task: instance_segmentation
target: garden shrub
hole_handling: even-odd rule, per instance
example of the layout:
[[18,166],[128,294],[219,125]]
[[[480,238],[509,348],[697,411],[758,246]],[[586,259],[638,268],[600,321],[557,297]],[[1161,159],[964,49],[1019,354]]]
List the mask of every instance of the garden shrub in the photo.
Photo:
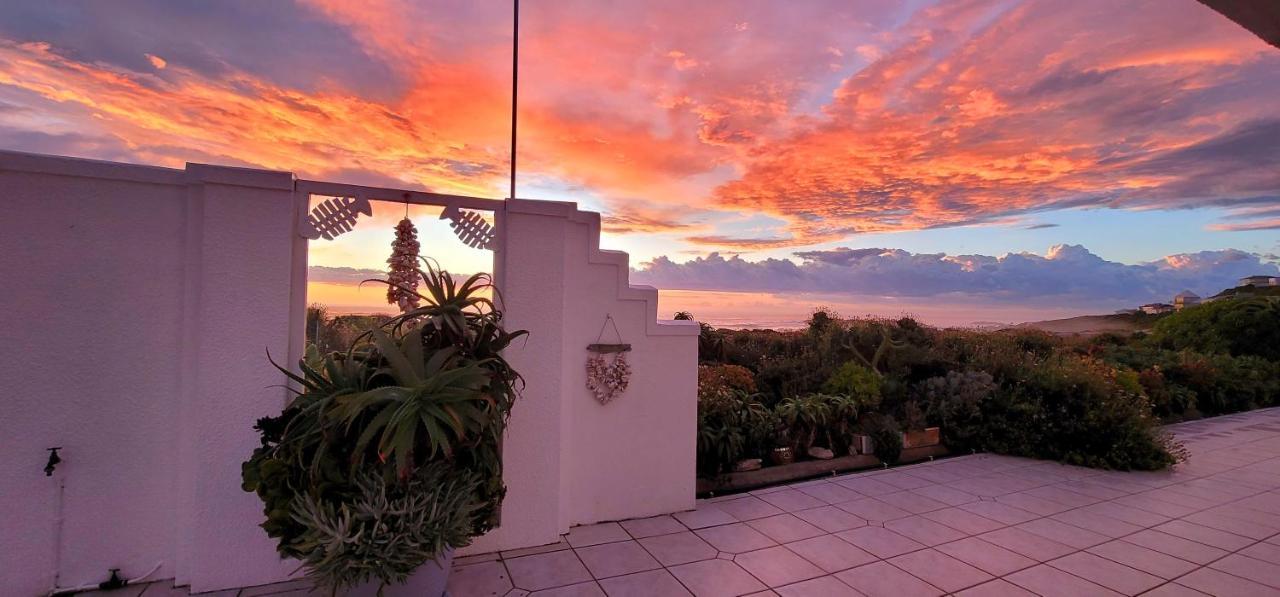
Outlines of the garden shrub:
[[903,447],[902,429],[891,416],[881,414],[872,416],[868,418],[865,428],[867,434],[873,442],[874,454],[881,462],[890,465],[896,465],[900,460]]
[[1190,350],[1207,354],[1229,354],[1235,356],[1256,356],[1272,361],[1280,361],[1280,297],[1262,296],[1244,299],[1220,300],[1185,309],[1160,320],[1153,328],[1152,339],[1157,345],[1176,350]]
[[730,393],[735,391],[750,394],[756,393],[757,389],[754,376],[749,369],[735,365],[701,365],[698,369],[698,388],[699,396],[713,394]]
[[953,451],[978,450],[1059,460],[1093,467],[1152,469],[1170,464],[1180,453],[1158,429],[1160,423],[1280,404],[1280,297],[1217,301],[1165,317],[1134,316],[1135,323],[1157,326],[1150,335],[1109,333],[1089,338],[1065,338],[1026,328],[991,332],[929,328],[909,319],[840,319],[827,311],[814,317],[805,331],[717,330],[724,338],[722,363],[741,366],[720,376],[741,380],[750,371],[760,392],[753,400],[779,417],[780,429],[797,450],[822,441],[841,452],[851,437],[851,421],[860,416],[864,431],[920,425],[919,411],[927,424],[941,426],[944,443]]
[[777,425],[776,415],[751,396],[737,390],[725,393],[712,393],[705,396],[699,395],[697,414],[698,433],[696,445],[696,467],[700,477],[713,477],[729,471],[736,462],[746,458],[763,458],[772,446],[772,441]]
[[881,399],[881,389],[882,379],[879,374],[855,362],[848,362],[843,365],[823,384],[822,391],[828,394],[838,394],[847,396],[853,400],[860,411],[865,412],[872,410],[879,406]]
[[927,379],[915,386],[914,391],[917,400],[923,403],[929,422],[940,426],[945,444],[957,450],[966,450],[972,448],[985,422],[982,414],[984,402],[992,396],[998,386],[991,375],[981,371],[950,371],[946,375]]

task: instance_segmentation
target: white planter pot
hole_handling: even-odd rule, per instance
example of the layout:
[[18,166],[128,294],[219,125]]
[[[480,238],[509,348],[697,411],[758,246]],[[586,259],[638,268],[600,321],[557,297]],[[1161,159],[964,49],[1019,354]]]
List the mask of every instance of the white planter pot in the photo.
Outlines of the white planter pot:
[[[454,550],[449,549],[434,561],[426,562],[411,574],[404,584],[388,585],[383,589],[382,597],[441,597],[445,591],[454,556]],[[346,593],[349,597],[376,597],[381,581],[373,581],[353,588]]]

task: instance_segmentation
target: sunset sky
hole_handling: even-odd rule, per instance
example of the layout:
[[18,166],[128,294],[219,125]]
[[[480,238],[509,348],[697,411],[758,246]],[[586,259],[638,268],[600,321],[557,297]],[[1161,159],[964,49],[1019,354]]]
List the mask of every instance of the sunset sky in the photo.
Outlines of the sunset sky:
[[[519,196],[573,201],[605,215],[605,246],[631,252],[635,281],[681,291],[664,294],[664,309],[687,308],[714,321],[792,321],[820,303],[847,314],[909,312],[940,323],[1023,320],[1108,310],[1168,298],[1183,288],[1210,295],[1242,275],[1280,272],[1280,51],[1194,0],[708,1],[525,0],[521,20]],[[190,2],[0,2],[0,148],[170,166],[199,162],[289,170],[309,178],[500,198],[506,195],[511,36],[510,3],[494,1],[333,0]],[[313,249],[314,287],[333,303],[361,304],[377,290],[347,296],[354,273],[330,268],[381,269],[401,207],[392,205],[343,241]],[[428,210],[418,211],[427,249],[459,270],[485,268],[485,254],[456,247]]]

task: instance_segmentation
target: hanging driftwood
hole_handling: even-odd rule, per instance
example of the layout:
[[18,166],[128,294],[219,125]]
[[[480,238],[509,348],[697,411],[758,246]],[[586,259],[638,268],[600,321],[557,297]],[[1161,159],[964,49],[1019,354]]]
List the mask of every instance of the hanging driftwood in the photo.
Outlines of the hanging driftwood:
[[[631,371],[625,353],[631,350],[630,344],[623,343],[615,321],[608,314],[596,342],[587,346],[587,350],[595,354],[587,358],[587,387],[601,405],[606,404],[624,393],[628,386]],[[618,340],[617,344],[606,344],[601,342],[606,329],[611,323]],[[606,358],[605,354],[612,354]]]

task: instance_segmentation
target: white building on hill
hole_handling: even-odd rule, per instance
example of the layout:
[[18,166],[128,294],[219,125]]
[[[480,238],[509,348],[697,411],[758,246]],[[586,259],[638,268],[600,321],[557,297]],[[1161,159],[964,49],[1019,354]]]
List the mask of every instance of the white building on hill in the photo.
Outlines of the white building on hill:
[[1256,275],[1239,279],[1238,286],[1242,287],[1249,286],[1257,287],[1276,286],[1280,285],[1280,277],[1264,275]]
[[1174,309],[1179,311],[1187,307],[1198,305],[1201,301],[1201,297],[1188,290],[1185,290],[1175,296],[1173,300]]

